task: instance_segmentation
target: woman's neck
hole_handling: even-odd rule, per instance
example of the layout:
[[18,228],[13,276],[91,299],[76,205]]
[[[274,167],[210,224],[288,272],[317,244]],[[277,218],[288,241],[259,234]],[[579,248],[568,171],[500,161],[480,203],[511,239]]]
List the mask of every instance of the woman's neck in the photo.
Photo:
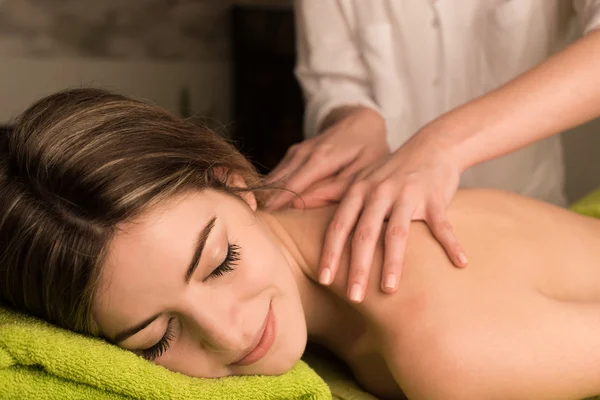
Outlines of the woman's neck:
[[298,286],[310,340],[329,345],[338,341],[357,324],[357,313],[345,302],[328,289],[317,283],[317,267],[323,242],[324,228],[328,220],[327,215],[327,210],[304,211],[300,210],[290,210],[273,214],[260,211],[256,214],[263,225],[280,247],[287,259]]

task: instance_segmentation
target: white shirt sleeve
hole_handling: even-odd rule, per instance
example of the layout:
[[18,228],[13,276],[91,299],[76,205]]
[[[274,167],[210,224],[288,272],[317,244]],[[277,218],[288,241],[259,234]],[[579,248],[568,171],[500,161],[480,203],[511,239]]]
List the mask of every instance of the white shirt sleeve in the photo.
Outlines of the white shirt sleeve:
[[294,4],[295,8],[297,47],[297,58],[295,72],[303,91],[306,102],[304,121],[305,137],[311,137],[316,135],[322,122],[333,109],[347,105],[360,105],[381,112],[373,99],[370,76],[362,60],[348,17],[344,12],[344,0],[296,0]]
[[577,13],[578,18],[583,30],[583,33],[586,34],[596,29],[600,28],[600,0],[573,0],[573,5]]

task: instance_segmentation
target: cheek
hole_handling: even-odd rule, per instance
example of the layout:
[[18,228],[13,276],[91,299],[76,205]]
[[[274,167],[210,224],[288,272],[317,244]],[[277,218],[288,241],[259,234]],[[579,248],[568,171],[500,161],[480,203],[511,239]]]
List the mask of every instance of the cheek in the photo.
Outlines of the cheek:
[[276,244],[269,240],[264,233],[257,229],[251,231],[246,237],[241,246],[241,250],[240,254],[241,258],[239,263],[241,279],[245,285],[264,289],[278,287],[284,285],[289,286],[288,282],[291,276],[291,271],[287,264],[287,260]]
[[286,260],[278,249],[273,245],[269,243],[259,243],[255,240],[255,244],[246,246],[241,250],[243,251],[240,265],[243,265],[249,281],[256,285],[265,286],[271,286],[279,280],[280,276],[284,270],[286,265]]

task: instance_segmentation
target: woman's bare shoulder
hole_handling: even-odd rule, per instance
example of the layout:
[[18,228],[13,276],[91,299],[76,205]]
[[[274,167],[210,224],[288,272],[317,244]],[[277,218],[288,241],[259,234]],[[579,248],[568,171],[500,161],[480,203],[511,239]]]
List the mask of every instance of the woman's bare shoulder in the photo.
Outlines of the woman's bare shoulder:
[[325,238],[326,231],[337,207],[335,206],[329,206],[325,207],[312,209],[303,209],[291,208],[272,214],[283,227],[293,241],[305,262],[307,267],[306,275],[317,282],[318,266]]
[[509,212],[522,207],[531,208],[542,208],[559,209],[561,208],[548,203],[514,193],[495,189],[461,189],[455,195],[449,207],[449,212],[461,212],[477,209],[490,210],[496,213],[501,212]]

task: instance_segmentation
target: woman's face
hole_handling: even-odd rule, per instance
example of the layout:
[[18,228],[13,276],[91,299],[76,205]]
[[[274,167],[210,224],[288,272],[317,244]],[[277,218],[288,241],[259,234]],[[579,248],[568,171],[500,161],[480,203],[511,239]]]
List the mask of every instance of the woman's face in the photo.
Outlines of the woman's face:
[[298,290],[291,268],[290,262],[251,205],[236,197],[212,190],[205,190],[173,199],[151,210],[137,220],[124,226],[111,243],[107,261],[103,267],[93,313],[103,335],[125,349],[129,349],[167,368],[190,376],[211,378],[231,375],[278,374],[288,371],[301,357],[307,338],[305,320]]

